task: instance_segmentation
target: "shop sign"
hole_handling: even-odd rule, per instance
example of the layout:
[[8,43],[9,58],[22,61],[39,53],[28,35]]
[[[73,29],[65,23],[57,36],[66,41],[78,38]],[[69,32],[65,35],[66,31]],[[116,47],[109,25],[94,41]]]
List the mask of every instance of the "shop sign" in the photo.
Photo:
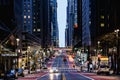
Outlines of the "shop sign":
[[1,54],[1,56],[17,56],[17,54],[7,54],[3,53],[5,54]]

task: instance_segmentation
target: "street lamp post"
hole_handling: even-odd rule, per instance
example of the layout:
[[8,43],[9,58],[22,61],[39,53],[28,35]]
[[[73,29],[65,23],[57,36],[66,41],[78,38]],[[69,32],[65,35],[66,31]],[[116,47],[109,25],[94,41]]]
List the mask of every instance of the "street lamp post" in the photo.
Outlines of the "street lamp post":
[[120,70],[119,67],[120,69],[119,59],[120,61],[119,49],[119,29],[117,29],[114,31],[116,34],[116,39],[117,37],[116,42],[117,51],[116,60],[117,64],[116,65],[116,73],[118,74]]
[[17,44],[16,50],[17,54],[17,67],[19,67],[19,52],[20,54],[19,47],[19,43],[20,39],[18,38],[16,38]]
[[100,65],[100,57],[98,55],[100,43],[100,41],[97,41],[97,50],[96,48],[97,56],[95,57],[98,57],[98,68]]
[[29,59],[30,55],[29,57],[30,53],[30,46],[28,46],[27,49],[27,66],[29,71],[27,72],[30,73],[30,57]]

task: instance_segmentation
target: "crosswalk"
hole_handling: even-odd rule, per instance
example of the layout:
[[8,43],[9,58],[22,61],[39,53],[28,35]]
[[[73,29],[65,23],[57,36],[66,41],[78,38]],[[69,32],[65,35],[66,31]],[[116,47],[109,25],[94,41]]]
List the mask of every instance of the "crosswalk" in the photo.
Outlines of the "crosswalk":
[[[58,68],[58,71],[61,72],[78,72],[78,69],[72,68]],[[49,72],[51,70],[49,69],[45,70],[42,70],[42,72]]]
[[78,70],[74,68],[59,68],[59,71],[62,72],[77,72]]

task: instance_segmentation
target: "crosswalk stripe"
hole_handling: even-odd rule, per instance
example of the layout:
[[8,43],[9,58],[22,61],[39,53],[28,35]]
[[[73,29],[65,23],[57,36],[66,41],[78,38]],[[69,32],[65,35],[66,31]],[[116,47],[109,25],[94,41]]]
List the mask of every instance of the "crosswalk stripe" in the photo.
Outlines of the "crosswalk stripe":
[[[65,72],[63,71],[68,72],[77,72],[79,70],[72,68],[61,68],[57,69],[61,72]],[[44,70],[46,71],[42,71],[45,72],[49,72],[49,70]]]

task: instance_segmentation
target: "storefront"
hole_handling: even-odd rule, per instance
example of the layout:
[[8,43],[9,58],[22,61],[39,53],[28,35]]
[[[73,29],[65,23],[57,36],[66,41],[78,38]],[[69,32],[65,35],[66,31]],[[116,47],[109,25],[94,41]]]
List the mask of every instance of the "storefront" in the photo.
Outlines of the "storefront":
[[[14,68],[14,69],[18,67],[18,59],[17,54],[10,52],[12,53],[6,52],[2,52],[4,53],[0,53],[0,63],[1,65],[0,66],[3,68],[4,67],[4,70],[2,69],[4,71],[6,71],[12,68]],[[3,67],[2,67],[2,66],[3,66]]]

